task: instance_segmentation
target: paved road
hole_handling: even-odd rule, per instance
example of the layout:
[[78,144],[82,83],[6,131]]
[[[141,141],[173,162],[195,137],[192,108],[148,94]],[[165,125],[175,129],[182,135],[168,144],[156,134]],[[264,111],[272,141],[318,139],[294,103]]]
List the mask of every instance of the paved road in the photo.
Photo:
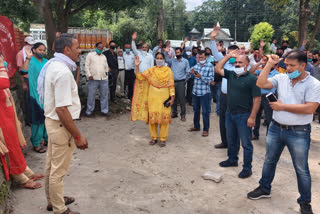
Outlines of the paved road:
[[[296,179],[290,157],[286,148],[279,163],[273,187],[272,198],[258,201],[251,201],[246,198],[246,193],[257,186],[261,173],[265,150],[264,145],[264,138],[265,128],[261,129],[262,136],[260,140],[254,142],[253,174],[250,178],[243,180],[237,177],[242,167],[225,169],[219,167],[218,163],[226,158],[226,150],[220,150],[214,149],[214,145],[220,142],[217,115],[211,114],[211,121],[210,136],[206,138],[200,136],[201,133],[190,133],[186,130],[192,126],[192,109],[188,107],[187,122],[182,123],[179,119],[175,119],[170,127],[169,139],[165,148],[148,145],[149,137],[148,127],[140,122],[129,122],[130,115],[126,114],[108,119],[100,117],[94,118],[84,118],[76,123],[88,138],[90,148],[86,151],[75,151],[69,173],[65,178],[65,194],[76,197],[76,202],[70,206],[71,209],[88,214],[144,214],[148,213],[155,214],[248,214],[285,214],[298,213],[299,207],[295,200],[298,196]],[[34,214],[50,213],[45,210],[46,203],[44,189],[34,190],[21,189],[17,187],[13,190],[12,202],[15,214]],[[313,206],[315,213],[320,213],[320,160],[319,156],[320,144],[312,143],[309,160],[313,183]],[[43,172],[45,163],[45,154],[36,154],[29,148],[26,152],[26,156],[29,166],[36,171]],[[218,184],[211,181],[205,181],[200,177],[208,169],[224,173],[222,182]],[[239,166],[242,166],[242,151],[241,149]]]

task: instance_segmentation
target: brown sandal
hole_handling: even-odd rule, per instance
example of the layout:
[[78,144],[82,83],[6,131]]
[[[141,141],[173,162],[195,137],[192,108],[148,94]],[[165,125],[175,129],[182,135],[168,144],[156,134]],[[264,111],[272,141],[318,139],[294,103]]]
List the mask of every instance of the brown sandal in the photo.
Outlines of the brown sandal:
[[46,152],[46,148],[45,150],[42,146],[37,146],[39,147],[34,147],[34,151],[35,151],[39,153],[45,153]]
[[200,129],[192,128],[191,128],[187,131],[191,132],[196,131],[200,131]]
[[[65,205],[67,205],[72,204],[75,200],[75,198],[66,196],[64,196]],[[53,209],[52,205],[47,205],[47,210],[49,211],[53,211]]]
[[207,131],[203,131],[202,136],[203,137],[208,137],[209,133]]
[[157,142],[157,140],[151,140],[149,143],[149,145],[155,145]]
[[71,211],[69,208],[64,212],[61,214],[81,214],[79,212],[75,212]]
[[159,146],[161,147],[165,147],[166,145],[166,141],[160,141]]

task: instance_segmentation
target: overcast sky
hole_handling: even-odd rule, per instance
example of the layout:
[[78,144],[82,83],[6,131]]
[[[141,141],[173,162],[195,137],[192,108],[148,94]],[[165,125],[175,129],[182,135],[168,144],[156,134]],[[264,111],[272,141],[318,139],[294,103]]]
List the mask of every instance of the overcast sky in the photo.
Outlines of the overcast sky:
[[186,4],[186,10],[189,11],[193,10],[198,6],[199,6],[205,1],[207,0],[185,0]]

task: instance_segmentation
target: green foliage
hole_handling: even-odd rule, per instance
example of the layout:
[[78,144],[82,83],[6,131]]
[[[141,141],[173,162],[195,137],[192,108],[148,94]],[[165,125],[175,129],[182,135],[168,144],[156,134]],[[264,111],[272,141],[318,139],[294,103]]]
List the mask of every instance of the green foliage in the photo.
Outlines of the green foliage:
[[[266,44],[270,43],[272,38],[273,38],[274,31],[273,26],[266,22],[262,22],[254,26],[254,28],[250,38],[250,41],[253,42],[254,48],[254,49],[258,49],[260,45],[260,41],[261,39],[265,41]],[[268,48],[267,46],[266,48]]]
[[167,34],[169,39],[177,40],[181,40],[186,34],[185,29],[186,18],[187,19],[185,11],[186,7],[184,0],[164,0],[164,5],[165,25],[165,31]]

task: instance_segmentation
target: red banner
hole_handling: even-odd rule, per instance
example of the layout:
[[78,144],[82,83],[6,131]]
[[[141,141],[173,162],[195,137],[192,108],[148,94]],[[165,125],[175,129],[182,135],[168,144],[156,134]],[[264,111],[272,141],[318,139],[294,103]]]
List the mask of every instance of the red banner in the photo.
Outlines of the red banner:
[[13,24],[12,23],[8,17],[2,16],[0,14],[0,51],[4,57],[5,60],[8,64],[8,73],[9,77],[12,77],[15,73],[17,71],[16,58],[17,51],[15,37]]

